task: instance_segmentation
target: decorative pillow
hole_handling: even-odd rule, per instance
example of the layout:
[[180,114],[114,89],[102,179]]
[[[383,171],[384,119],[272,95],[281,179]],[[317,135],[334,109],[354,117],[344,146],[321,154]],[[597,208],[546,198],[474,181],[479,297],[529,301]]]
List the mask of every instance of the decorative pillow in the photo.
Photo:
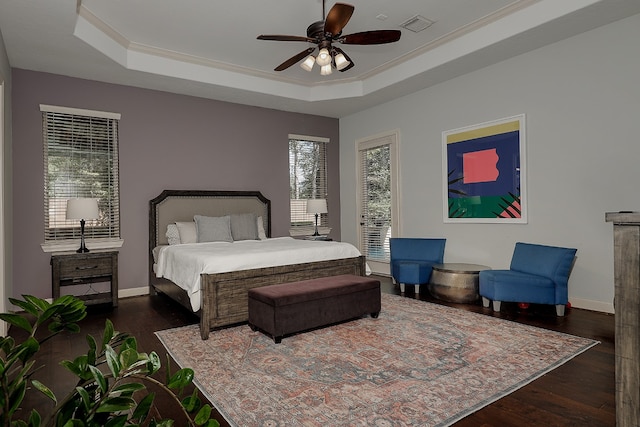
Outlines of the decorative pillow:
[[261,240],[266,240],[267,238],[264,227],[262,216],[260,216],[256,218],[258,219],[257,220],[258,238]]
[[179,232],[176,224],[175,223],[173,224],[168,224],[166,234],[166,236],[168,240],[168,244],[171,245],[181,244],[180,237]]
[[194,219],[196,224],[197,242],[215,242],[219,241],[228,242],[233,242],[231,230],[231,225],[230,216],[218,217],[210,217],[198,215],[194,215]]
[[196,243],[197,241],[196,226],[195,222],[176,222],[176,226],[177,226],[180,238],[180,243]]
[[258,240],[258,234],[257,219],[255,213],[247,213],[245,214],[232,214],[230,217],[231,229],[231,233],[234,241],[245,240]]

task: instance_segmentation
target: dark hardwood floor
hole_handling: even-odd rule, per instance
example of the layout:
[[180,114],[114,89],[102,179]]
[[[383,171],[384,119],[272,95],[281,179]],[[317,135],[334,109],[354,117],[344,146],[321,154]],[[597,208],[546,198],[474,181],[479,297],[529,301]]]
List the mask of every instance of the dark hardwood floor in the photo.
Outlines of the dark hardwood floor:
[[[614,339],[614,316],[578,309],[568,309],[566,317],[558,318],[552,306],[532,306],[526,310],[520,310],[516,304],[503,303],[503,311],[497,314],[479,304],[461,304],[447,303],[431,298],[423,286],[422,295],[416,297],[411,289],[406,292],[405,297],[419,299],[570,334],[598,340],[599,344],[535,381],[456,423],[456,427],[591,426],[615,426]],[[149,352],[155,351],[164,359],[160,378],[164,378],[166,354],[163,346],[154,335],[155,331],[196,323],[198,318],[162,295],[121,299],[116,309],[95,306],[89,307],[89,315],[81,323],[81,333],[61,335],[46,343],[41,350],[36,366],[44,366],[35,377],[50,387],[60,398],[75,385],[74,378],[59,365],[59,361],[87,353],[85,334],[91,334],[98,339],[101,335],[106,317],[112,320],[117,330],[129,333],[137,338],[139,351]],[[36,391],[30,389],[23,406],[25,418],[31,408],[36,408],[43,415],[51,410],[53,404]],[[171,408],[169,400],[158,395],[157,400],[166,417],[177,417],[175,409]],[[389,278],[381,277],[383,292],[399,294],[399,289],[391,283]],[[21,332],[11,329],[10,335],[19,338]],[[174,372],[178,368],[171,360],[171,368]],[[226,426],[224,420],[218,417],[221,425]]]

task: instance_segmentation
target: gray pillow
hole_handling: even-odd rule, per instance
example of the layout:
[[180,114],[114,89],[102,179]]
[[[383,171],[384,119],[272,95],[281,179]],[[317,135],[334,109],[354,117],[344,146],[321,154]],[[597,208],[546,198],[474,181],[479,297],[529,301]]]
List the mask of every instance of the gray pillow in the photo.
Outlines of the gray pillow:
[[257,217],[255,213],[248,213],[244,214],[231,214],[231,232],[234,241],[245,240],[258,240],[259,237],[257,223]]
[[229,242],[233,241],[230,224],[230,216],[218,217],[210,217],[198,215],[194,215],[194,220],[196,224],[197,242],[216,242],[218,241]]

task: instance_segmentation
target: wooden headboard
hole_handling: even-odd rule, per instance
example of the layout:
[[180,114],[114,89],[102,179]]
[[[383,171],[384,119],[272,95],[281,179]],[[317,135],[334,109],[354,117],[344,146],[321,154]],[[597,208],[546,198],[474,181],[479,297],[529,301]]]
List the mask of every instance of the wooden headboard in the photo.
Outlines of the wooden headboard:
[[265,233],[269,238],[271,234],[271,202],[258,191],[217,191],[195,190],[164,190],[160,195],[150,201],[149,232],[149,251],[151,252],[156,246],[168,244],[166,236],[167,225],[177,221],[193,221],[194,215],[215,216],[213,217],[244,213],[254,213],[263,219]]

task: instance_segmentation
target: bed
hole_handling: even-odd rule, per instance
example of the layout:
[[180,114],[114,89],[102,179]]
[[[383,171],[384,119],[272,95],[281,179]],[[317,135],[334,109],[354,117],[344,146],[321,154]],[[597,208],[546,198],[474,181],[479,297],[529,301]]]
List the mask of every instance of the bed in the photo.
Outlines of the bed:
[[[177,222],[193,221],[194,215],[213,217],[251,213],[260,220],[266,237],[271,237],[271,202],[258,191],[165,190],[158,196],[150,201],[149,230],[149,281],[151,294],[163,293],[199,316],[201,337],[206,340],[211,329],[248,321],[248,289],[269,285],[343,274],[366,275],[365,258],[357,252],[349,256],[339,255],[336,259],[280,265],[244,269],[214,273],[203,273],[199,275],[199,307],[195,311],[192,302],[193,293],[164,277],[158,277],[156,273],[156,259],[161,249],[166,248],[169,244],[166,232],[168,225]],[[328,242],[311,242],[316,245],[323,245]]]

